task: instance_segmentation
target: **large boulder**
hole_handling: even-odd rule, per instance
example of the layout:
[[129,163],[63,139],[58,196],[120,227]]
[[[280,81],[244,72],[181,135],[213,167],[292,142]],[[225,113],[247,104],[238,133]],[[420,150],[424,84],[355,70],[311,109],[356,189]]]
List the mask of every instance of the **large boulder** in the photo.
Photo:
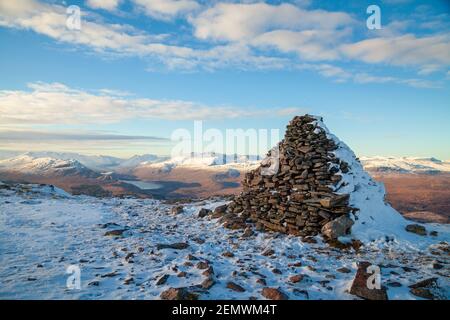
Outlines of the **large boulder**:
[[338,218],[331,221],[327,223],[322,227],[321,232],[326,238],[332,239],[336,239],[341,236],[343,236],[350,233],[351,228],[354,223],[354,221],[347,216],[343,215]]

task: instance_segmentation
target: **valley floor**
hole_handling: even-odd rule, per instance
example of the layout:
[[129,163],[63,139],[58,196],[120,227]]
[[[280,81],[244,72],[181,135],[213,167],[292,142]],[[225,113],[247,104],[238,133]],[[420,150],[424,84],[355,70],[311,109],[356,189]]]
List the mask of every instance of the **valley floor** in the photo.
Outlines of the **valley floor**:
[[[159,299],[161,292],[171,287],[189,287],[190,291],[198,293],[200,299],[262,299],[261,290],[265,287],[278,288],[291,299],[359,299],[348,292],[357,269],[356,261],[368,261],[382,267],[381,283],[387,287],[389,299],[420,299],[410,293],[409,285],[436,276],[440,287],[439,296],[445,299],[450,299],[449,227],[444,225],[427,225],[427,229],[439,231],[437,237],[424,237],[424,241],[417,245],[409,242],[397,241],[368,243],[357,252],[352,249],[345,251],[330,247],[317,238],[317,243],[304,243],[295,237],[271,233],[256,232],[248,237],[243,237],[243,230],[226,230],[215,220],[209,217],[198,218],[199,208],[213,208],[224,203],[221,199],[184,204],[184,211],[176,216],[171,213],[172,205],[149,199],[100,199],[83,196],[74,197],[48,187],[20,185],[12,188],[0,188],[0,299]],[[71,265],[79,266],[81,273],[81,289],[68,289],[66,269]],[[205,270],[212,274],[213,284],[207,289],[198,286],[206,280]],[[176,249],[162,248],[159,244],[187,243],[188,247]],[[104,235],[115,229],[120,236]],[[294,275],[301,275],[298,282],[291,280]]]

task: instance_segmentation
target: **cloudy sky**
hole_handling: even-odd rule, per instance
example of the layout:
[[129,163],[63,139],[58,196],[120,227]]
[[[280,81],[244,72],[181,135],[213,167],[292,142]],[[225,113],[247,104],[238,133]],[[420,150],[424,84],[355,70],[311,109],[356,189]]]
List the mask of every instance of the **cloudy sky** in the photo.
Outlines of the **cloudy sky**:
[[[66,151],[123,156],[146,153],[170,154],[170,136],[178,127],[193,130],[193,120],[203,120],[203,128],[232,129],[283,129],[293,115],[307,112],[323,116],[328,127],[355,150],[358,155],[431,156],[450,160],[450,3],[445,0],[428,1],[398,0],[319,1],[311,0],[283,1],[107,0],[66,1],[0,0],[0,150],[39,150]],[[368,29],[366,23],[369,14],[365,11],[373,3],[381,9],[381,29]],[[71,4],[81,8],[81,29],[69,28],[67,9]]]

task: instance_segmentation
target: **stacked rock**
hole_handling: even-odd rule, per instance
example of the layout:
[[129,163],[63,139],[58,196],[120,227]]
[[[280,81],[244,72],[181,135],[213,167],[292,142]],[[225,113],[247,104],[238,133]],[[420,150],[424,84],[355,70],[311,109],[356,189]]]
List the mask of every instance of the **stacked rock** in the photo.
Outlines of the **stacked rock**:
[[347,163],[337,158],[333,152],[336,148],[334,141],[328,138],[326,132],[318,123],[318,118],[308,115],[295,117],[289,124],[284,138],[277,147],[271,150],[258,168],[247,173],[243,181],[243,192],[230,203],[227,210],[228,214],[224,217],[225,226],[231,228],[243,225],[244,221],[251,220],[261,228],[301,236],[316,235],[322,231],[329,238],[335,238],[333,220],[344,232],[348,232],[353,222],[348,216],[353,209],[349,205],[349,194],[338,194],[334,192],[335,188],[340,182],[343,173],[347,173],[349,169]]

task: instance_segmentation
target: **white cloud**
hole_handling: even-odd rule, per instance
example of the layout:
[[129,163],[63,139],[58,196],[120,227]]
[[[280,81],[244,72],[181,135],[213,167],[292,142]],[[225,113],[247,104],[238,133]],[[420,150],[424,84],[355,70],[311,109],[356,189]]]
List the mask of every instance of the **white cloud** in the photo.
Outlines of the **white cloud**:
[[147,15],[157,19],[168,20],[181,15],[189,13],[196,10],[200,8],[200,5],[196,1],[190,0],[132,0],[136,5],[144,11]]
[[262,116],[285,115],[297,111],[291,108],[270,110],[247,110],[230,106],[209,106],[194,102],[178,100],[162,100],[143,98],[135,98],[125,97],[121,94],[117,95],[107,95],[104,90],[94,92],[72,88],[60,83],[44,83],[40,82],[28,84],[30,90],[26,91],[15,90],[0,90],[0,104],[1,108],[0,121],[1,125],[21,124],[25,125],[34,124],[87,124],[114,123],[129,119],[195,120],[204,120],[236,118]]
[[66,8],[62,6],[44,4],[31,0],[19,0],[20,5],[4,5],[5,2],[0,3],[0,26],[4,26],[25,29],[29,29],[57,40],[63,42],[75,45],[82,45],[87,46],[96,51],[111,51],[118,54],[133,55],[146,55],[186,57],[194,55],[194,50],[187,47],[168,45],[159,42],[161,35],[151,35],[135,29],[129,25],[113,24],[108,24],[94,21],[94,16],[88,12],[82,11],[82,17],[81,30],[71,30],[66,27]]
[[353,19],[346,13],[340,12],[330,12],[322,10],[305,10],[297,7],[291,4],[271,5],[264,3],[238,4],[231,3],[217,3],[216,5],[202,12],[189,20],[195,28],[195,35],[201,39],[206,39],[230,41],[237,41],[250,40],[256,36],[260,36],[266,32],[277,30],[333,30],[339,27],[346,26],[352,23]]
[[118,7],[121,1],[122,0],[86,0],[86,4],[90,7],[94,9],[103,9],[109,11],[113,11],[117,10]]
[[[450,64],[450,34],[418,37],[412,34],[401,35],[411,22],[392,22],[375,38],[352,43],[352,29],[357,23],[349,14],[342,12],[332,12],[321,10],[310,10],[289,4],[274,5],[258,2],[240,4],[219,2],[188,18],[193,27],[194,35],[205,43],[196,48],[191,44],[179,45],[166,34],[150,34],[126,24],[107,24],[98,15],[83,9],[81,30],[69,30],[66,26],[66,7],[55,4],[47,4],[32,0],[0,1],[0,26],[31,30],[66,44],[88,48],[103,55],[124,55],[145,57],[150,69],[165,66],[171,69],[193,70],[198,69],[214,70],[219,68],[258,69],[309,69],[340,83],[352,79],[360,83],[369,83],[368,78],[354,75],[363,71],[357,70],[353,74],[329,63],[352,60],[373,64],[385,64],[399,66],[411,66],[422,76],[447,69]],[[166,18],[172,18],[200,8],[196,1],[154,1],[134,0],[138,5]],[[435,86],[421,79],[406,79],[402,82],[398,81],[393,82],[416,86],[425,83],[424,87]],[[375,77],[369,80],[380,83],[380,79]],[[106,6],[112,6],[111,2],[101,2]]]
[[346,44],[341,47],[342,54],[350,58],[360,60],[367,63],[384,63],[401,66],[410,65],[415,65],[419,66],[432,64],[441,66],[450,65],[450,33],[448,34],[418,38],[414,35],[410,34],[400,36],[383,38],[374,38],[350,44]]

